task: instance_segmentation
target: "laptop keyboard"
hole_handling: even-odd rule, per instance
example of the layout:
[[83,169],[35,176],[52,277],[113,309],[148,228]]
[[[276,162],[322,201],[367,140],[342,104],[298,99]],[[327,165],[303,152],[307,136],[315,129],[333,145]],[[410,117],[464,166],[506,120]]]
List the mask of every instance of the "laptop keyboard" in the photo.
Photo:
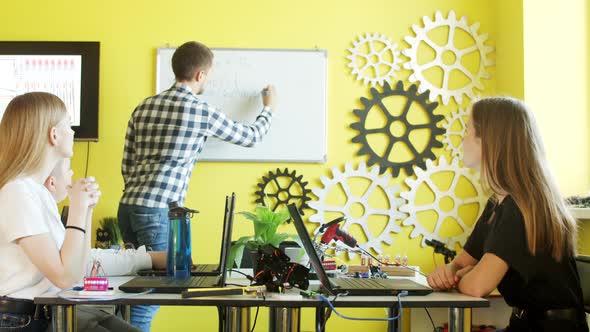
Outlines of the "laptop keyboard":
[[201,272],[205,270],[206,270],[207,266],[205,265],[198,265],[194,266],[194,267],[193,271],[197,272]]
[[210,264],[200,264],[192,266],[194,267],[192,271],[193,272],[216,272],[219,270],[218,265]]
[[173,286],[180,287],[193,288],[198,287],[204,283],[206,281],[211,281],[207,278],[196,278],[176,279],[168,278],[164,280],[163,284]]
[[341,287],[346,288],[346,287],[358,289],[384,289],[388,287],[382,283],[377,279],[371,278],[343,278],[338,281],[338,283]]

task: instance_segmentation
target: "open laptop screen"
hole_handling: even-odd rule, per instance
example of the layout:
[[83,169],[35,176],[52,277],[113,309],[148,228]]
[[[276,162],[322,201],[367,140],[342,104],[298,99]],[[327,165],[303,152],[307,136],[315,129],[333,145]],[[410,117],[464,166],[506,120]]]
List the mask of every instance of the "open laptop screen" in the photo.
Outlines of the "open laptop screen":
[[223,239],[221,251],[220,264],[219,268],[220,270],[220,284],[222,288],[225,284],[225,281],[227,270],[228,261],[231,244],[231,239],[232,235],[234,214],[235,200],[235,193],[232,193],[231,197],[227,201],[226,207],[227,207],[226,215],[227,217],[225,226],[223,230]]
[[288,209],[292,219],[293,219],[295,227],[306,252],[310,259],[310,261],[314,268],[316,272],[321,283],[327,290],[332,291],[332,288],[328,277],[321,263],[321,261],[314,247],[311,239],[304,225],[303,221],[295,204],[289,204]]

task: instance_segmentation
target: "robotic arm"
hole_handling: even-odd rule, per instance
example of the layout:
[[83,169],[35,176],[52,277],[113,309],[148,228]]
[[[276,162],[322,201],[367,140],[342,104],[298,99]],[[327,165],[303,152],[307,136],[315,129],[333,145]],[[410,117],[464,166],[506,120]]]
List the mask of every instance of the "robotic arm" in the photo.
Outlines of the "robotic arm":
[[332,240],[336,241],[340,241],[352,248],[356,248],[358,244],[357,240],[352,236],[343,230],[339,228],[339,223],[345,220],[344,216],[333,220],[321,226],[318,233],[323,233],[320,241],[324,244],[328,244]]

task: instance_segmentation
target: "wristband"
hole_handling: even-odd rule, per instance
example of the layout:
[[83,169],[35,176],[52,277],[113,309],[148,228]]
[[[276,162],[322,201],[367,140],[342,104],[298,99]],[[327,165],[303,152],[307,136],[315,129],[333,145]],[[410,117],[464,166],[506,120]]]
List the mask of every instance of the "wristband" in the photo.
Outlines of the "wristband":
[[80,231],[85,234],[86,232],[83,228],[75,226],[73,226],[67,225],[69,226],[65,226],[65,229],[74,229]]

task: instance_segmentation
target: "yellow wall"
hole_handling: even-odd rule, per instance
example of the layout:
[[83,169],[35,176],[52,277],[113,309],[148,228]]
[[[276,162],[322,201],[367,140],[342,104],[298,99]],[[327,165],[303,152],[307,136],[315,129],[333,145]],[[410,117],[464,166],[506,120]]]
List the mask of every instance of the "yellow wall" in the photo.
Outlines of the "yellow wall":
[[494,2],[495,7],[494,12],[496,16],[495,24],[496,34],[493,36],[496,41],[496,93],[500,95],[508,95],[523,99],[524,95],[523,34],[523,4],[522,0],[499,0]]
[[[256,184],[263,175],[277,167],[294,169],[310,182],[309,187],[320,187],[319,176],[332,176],[330,169],[351,160],[355,166],[365,158],[355,156],[359,146],[350,142],[355,133],[348,125],[357,120],[350,111],[360,106],[359,98],[367,95],[368,89],[353,79],[347,66],[346,51],[357,36],[366,32],[380,32],[392,37],[399,47],[406,48],[403,37],[411,33],[411,24],[422,24],[422,16],[433,16],[435,10],[441,10],[445,16],[453,8],[459,16],[466,15],[470,23],[481,22],[479,33],[489,33],[489,45],[496,44],[498,68],[492,69],[493,79],[484,82],[486,89],[482,94],[500,93],[526,97],[539,115],[552,163],[556,166],[558,177],[568,193],[586,191],[588,162],[585,152],[589,151],[584,132],[590,122],[581,107],[573,107],[587,90],[587,85],[573,84],[575,77],[558,75],[563,72],[575,75],[580,73],[577,43],[566,41],[581,37],[573,34],[579,27],[566,18],[534,33],[540,37],[528,45],[527,32],[531,33],[531,26],[524,25],[525,46],[524,59],[527,63],[523,75],[522,20],[521,1],[477,1],[455,0],[442,2],[434,0],[413,1],[371,0],[361,2],[345,0],[281,2],[266,0],[170,1],[85,1],[61,0],[49,2],[14,1],[4,4],[0,33],[0,40],[101,41],[100,112],[100,142],[90,144],[89,174],[96,176],[104,193],[96,210],[95,222],[102,217],[115,215],[123,184],[119,173],[126,124],[132,110],[141,100],[155,92],[155,48],[168,44],[178,45],[187,40],[199,40],[212,47],[275,48],[317,48],[329,50],[328,120],[328,163],[322,164],[199,163],[192,178],[186,204],[202,211],[193,227],[194,257],[201,262],[217,260],[224,196],[232,191],[237,193],[237,211],[252,209]],[[187,330],[198,326],[205,331],[214,331],[216,324],[216,313],[213,309],[168,307],[161,310],[154,322],[154,331]],[[394,235],[395,247],[385,247],[387,254],[408,253],[411,262],[429,272],[432,268],[432,250],[420,248],[420,238],[409,240],[410,227],[405,227],[402,233]],[[351,322],[333,318],[327,326],[331,329],[339,328],[343,331],[383,328],[384,324]],[[83,175],[88,144],[76,143],[73,167],[77,176]],[[250,234],[252,225],[237,217],[234,237]],[[547,22],[528,14],[533,1],[524,0],[525,22],[541,25]],[[343,310],[350,315],[383,316],[382,309],[364,311]],[[548,56],[528,65],[531,48]],[[557,82],[547,82],[543,75],[548,70],[563,78]],[[446,116],[457,107],[452,103],[437,110]],[[542,8],[553,23],[558,17],[553,8]],[[312,316],[307,313],[302,330],[312,330]],[[261,316],[256,330],[264,331],[267,317]],[[556,122],[569,130],[552,130],[547,124]],[[569,139],[582,143],[583,149],[574,149]],[[407,81],[408,71],[402,70],[397,78]],[[553,35],[553,29],[563,27],[563,34]],[[403,172],[393,183],[401,183],[406,176]],[[565,14],[580,15],[571,7]],[[575,155],[575,164],[564,160]],[[525,89],[523,82],[532,84]]]

